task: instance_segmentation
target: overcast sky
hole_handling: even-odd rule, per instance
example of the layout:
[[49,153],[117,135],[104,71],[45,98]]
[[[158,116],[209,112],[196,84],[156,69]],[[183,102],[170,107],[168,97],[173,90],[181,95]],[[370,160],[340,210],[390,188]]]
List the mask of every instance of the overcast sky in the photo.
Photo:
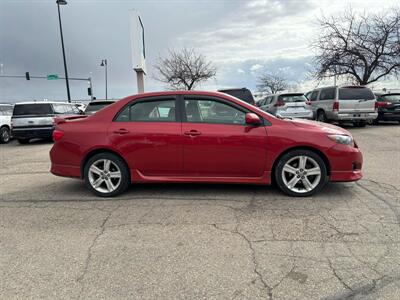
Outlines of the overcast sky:
[[[291,80],[299,82],[302,89],[312,88],[316,84],[308,77],[313,55],[309,46],[318,31],[315,20],[322,15],[339,14],[351,6],[355,11],[378,12],[394,6],[399,0],[340,0],[185,0],[142,0],[68,0],[68,5],[61,7],[62,19],[69,77],[93,77],[95,97],[104,99],[104,68],[99,66],[102,59],[108,59],[108,97],[117,98],[136,93],[136,79],[132,66],[129,20],[128,10],[135,9],[140,12],[146,31],[146,60],[148,71],[146,79],[146,91],[162,90],[166,87],[153,79],[153,67],[158,57],[166,54],[167,49],[178,49],[184,46],[194,48],[213,62],[217,68],[217,77],[202,85],[200,89],[215,89],[227,87],[248,87],[255,91],[258,75],[265,71],[281,71]],[[44,76],[48,74],[64,75],[57,11],[55,0],[0,0],[0,71],[2,75],[24,75],[27,70],[33,76]],[[66,99],[65,80],[49,81],[41,79],[10,79],[0,78],[0,101],[17,101],[35,99]],[[85,82],[70,81],[72,99],[88,98]],[[394,82],[386,82],[377,86],[390,85]]]

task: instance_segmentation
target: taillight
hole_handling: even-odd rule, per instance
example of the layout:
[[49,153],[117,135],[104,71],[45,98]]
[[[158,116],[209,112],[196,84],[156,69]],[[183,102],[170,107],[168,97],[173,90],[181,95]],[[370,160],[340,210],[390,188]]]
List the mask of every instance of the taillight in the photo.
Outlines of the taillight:
[[390,105],[392,103],[390,102],[375,102],[375,108],[384,107],[386,107]]
[[63,131],[58,130],[54,130],[53,133],[53,141],[57,141],[61,139],[63,137],[64,133]]
[[278,100],[276,104],[274,104],[274,107],[278,107],[286,105],[285,104],[282,100]]
[[333,104],[333,109],[334,111],[338,111],[339,109],[339,102],[335,101]]

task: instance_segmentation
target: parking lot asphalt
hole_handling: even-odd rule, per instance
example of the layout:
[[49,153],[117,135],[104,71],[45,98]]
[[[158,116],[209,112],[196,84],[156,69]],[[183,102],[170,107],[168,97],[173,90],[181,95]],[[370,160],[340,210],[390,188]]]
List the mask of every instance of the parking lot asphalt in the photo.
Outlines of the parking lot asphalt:
[[88,192],[81,181],[53,176],[49,171],[49,143],[39,142],[23,145],[14,142],[0,146],[1,167],[0,172],[0,299],[38,298],[45,299],[97,299],[101,298],[160,299],[400,299],[400,125],[385,125],[350,129],[364,154],[364,179],[356,183],[328,184],[320,194],[309,198],[289,198],[273,187],[241,185],[167,184],[132,185],[128,193],[113,199],[97,198]]

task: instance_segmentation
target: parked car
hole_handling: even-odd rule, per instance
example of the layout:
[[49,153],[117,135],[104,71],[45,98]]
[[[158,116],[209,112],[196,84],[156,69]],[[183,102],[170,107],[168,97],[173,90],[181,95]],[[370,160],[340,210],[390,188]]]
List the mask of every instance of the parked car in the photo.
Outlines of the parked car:
[[296,118],[313,119],[313,112],[311,106],[311,102],[305,97],[303,93],[284,93],[280,94],[276,94],[270,95],[265,98],[258,103],[259,108],[274,115],[286,118]]
[[[263,184],[270,184],[274,179],[282,191],[291,196],[308,196],[320,191],[328,181],[355,181],[361,179],[362,155],[350,132],[334,125],[305,120],[279,119],[250,104],[223,93],[192,91],[165,92],[141,94],[127,97],[103,109],[90,117],[71,121],[64,119],[57,121],[53,137],[55,142],[50,152],[51,164],[51,172],[56,175],[84,179],[86,186],[96,195],[107,197],[118,195],[126,190],[131,183],[152,182],[197,182]],[[226,118],[227,111],[234,117]],[[225,108],[212,109],[216,106]]]
[[82,114],[84,113],[86,108],[86,104],[82,103],[75,103],[75,106],[79,109]]
[[235,88],[231,89],[222,89],[217,91],[230,95],[246,102],[250,104],[255,105],[255,101],[253,96],[250,90],[246,88]]
[[78,108],[72,103],[54,102],[25,102],[15,104],[12,117],[12,131],[13,137],[17,139],[19,143],[24,144],[28,143],[31,139],[36,138],[51,139],[54,128],[54,118],[56,117],[75,116],[81,114]]
[[316,120],[323,122],[337,121],[338,122],[351,122],[356,126],[364,127],[369,122],[377,118],[377,112],[375,106],[376,100],[374,95],[369,88],[362,86],[332,86],[330,87],[319,88],[307,93],[306,96],[312,103],[312,107]]
[[0,143],[7,143],[10,141],[11,137],[11,119],[13,107],[13,105],[9,104],[0,104]]
[[378,109],[378,116],[376,120],[374,120],[374,123],[377,124],[381,121],[398,121],[400,124],[400,93],[394,93],[390,94],[375,94],[377,99],[376,105]]
[[84,110],[85,115],[92,115],[96,113],[96,112],[109,105],[114,103],[116,101],[114,100],[94,100],[90,102],[89,102],[87,106],[86,107],[85,112]]

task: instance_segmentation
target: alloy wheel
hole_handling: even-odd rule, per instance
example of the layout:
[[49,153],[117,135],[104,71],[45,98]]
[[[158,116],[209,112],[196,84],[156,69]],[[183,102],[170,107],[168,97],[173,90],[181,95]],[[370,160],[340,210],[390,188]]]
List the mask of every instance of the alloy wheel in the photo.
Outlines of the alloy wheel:
[[114,191],[118,188],[121,183],[121,177],[122,179],[121,171],[117,165],[117,164],[112,161],[108,159],[99,159],[92,163],[89,168],[88,173],[89,182],[93,188],[97,191],[101,193],[110,193]]
[[4,143],[8,143],[10,139],[10,135],[8,130],[6,129],[5,128],[2,132],[2,140]]
[[296,156],[287,161],[282,170],[282,174],[281,174],[283,182],[288,189],[294,192],[299,193],[306,193],[311,191],[317,187],[321,180],[321,169],[317,162],[312,158],[305,155]]

